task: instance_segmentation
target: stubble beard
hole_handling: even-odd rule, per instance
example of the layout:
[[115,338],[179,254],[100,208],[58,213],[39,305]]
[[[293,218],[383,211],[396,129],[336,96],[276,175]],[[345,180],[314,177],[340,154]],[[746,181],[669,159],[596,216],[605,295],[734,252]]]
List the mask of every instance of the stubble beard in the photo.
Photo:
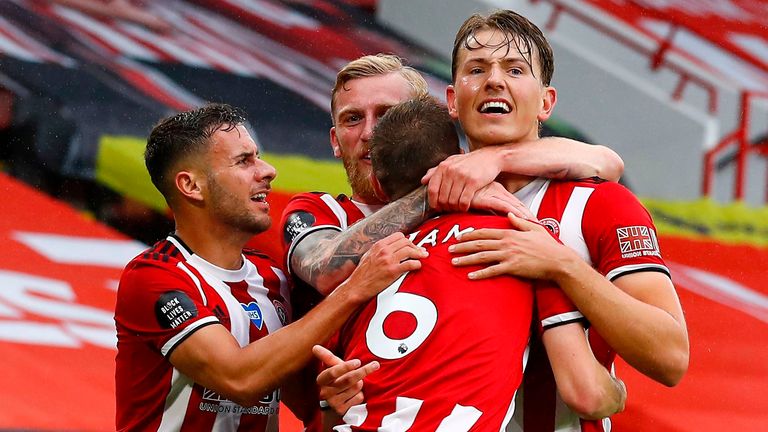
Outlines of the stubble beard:
[[357,158],[347,156],[343,154],[342,159],[343,165],[346,171],[349,183],[352,189],[352,193],[368,204],[376,203],[380,201],[377,199],[370,181],[370,174],[369,170],[363,170],[359,167]]
[[208,176],[208,183],[210,187],[210,195],[214,212],[219,219],[225,224],[241,232],[249,233],[254,235],[266,231],[271,225],[271,217],[267,214],[256,214],[245,205],[241,204],[239,198],[222,188],[212,176]]

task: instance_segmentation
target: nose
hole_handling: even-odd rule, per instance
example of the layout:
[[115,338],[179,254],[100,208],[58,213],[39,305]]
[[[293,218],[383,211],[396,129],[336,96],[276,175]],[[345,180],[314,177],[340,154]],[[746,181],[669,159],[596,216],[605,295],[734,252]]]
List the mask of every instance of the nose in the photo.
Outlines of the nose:
[[360,137],[363,142],[367,142],[371,139],[377,120],[377,116],[367,116],[363,130]]
[[277,177],[277,172],[275,168],[270,164],[263,160],[259,159],[260,165],[259,169],[256,170],[255,175],[259,181],[272,181]]
[[487,88],[498,89],[503,89],[505,84],[504,77],[504,73],[499,65],[492,65],[489,71],[488,76],[485,84]]

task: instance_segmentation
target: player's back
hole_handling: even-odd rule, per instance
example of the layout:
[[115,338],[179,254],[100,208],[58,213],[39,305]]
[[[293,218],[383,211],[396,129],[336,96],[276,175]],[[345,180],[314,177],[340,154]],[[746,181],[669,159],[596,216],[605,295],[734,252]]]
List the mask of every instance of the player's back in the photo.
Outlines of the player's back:
[[352,408],[344,419],[350,424],[362,426],[352,430],[376,430],[383,425],[394,430],[410,430],[477,431],[498,430],[511,414],[514,393],[521,381],[524,353],[530,330],[534,297],[530,283],[507,276],[472,282],[466,274],[477,268],[452,266],[448,249],[459,233],[478,228],[510,228],[508,219],[498,216],[471,214],[450,214],[425,222],[412,237],[415,244],[425,247],[430,253],[420,270],[408,273],[383,292],[342,329],[340,341],[346,358],[358,358],[365,362],[378,359],[382,368],[365,378],[366,405]]

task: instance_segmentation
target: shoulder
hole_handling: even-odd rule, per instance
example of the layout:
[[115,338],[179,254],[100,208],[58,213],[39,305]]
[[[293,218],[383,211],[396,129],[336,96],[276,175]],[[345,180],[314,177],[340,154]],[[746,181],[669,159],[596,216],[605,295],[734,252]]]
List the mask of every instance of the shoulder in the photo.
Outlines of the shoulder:
[[247,260],[254,264],[258,266],[267,265],[273,267],[279,267],[276,260],[275,260],[268,255],[260,251],[253,249],[248,248],[241,251]]
[[165,239],[158,242],[135,257],[127,264],[121,276],[119,294],[124,295],[135,289],[142,290],[147,284],[155,285],[160,284],[170,279],[187,278],[178,264],[185,261],[180,250],[170,241]]
[[552,181],[549,186],[548,192],[557,196],[568,199],[568,201],[578,201],[583,203],[586,207],[585,211],[593,211],[597,210],[607,212],[618,210],[625,208],[630,209],[634,211],[639,208],[643,208],[636,196],[625,186],[617,182],[612,182],[596,177],[576,180]]
[[139,271],[146,268],[156,268],[160,269],[164,268],[169,270],[176,268],[178,263],[184,260],[183,255],[176,245],[167,239],[163,239],[152,246],[143,251],[131,260],[125,268],[125,272],[132,272]]
[[311,192],[299,193],[291,197],[288,202],[287,209],[291,207],[297,207],[304,204],[320,204],[329,200],[341,203],[346,201],[350,201],[346,195],[340,194],[335,197],[331,194],[324,192],[315,191]]

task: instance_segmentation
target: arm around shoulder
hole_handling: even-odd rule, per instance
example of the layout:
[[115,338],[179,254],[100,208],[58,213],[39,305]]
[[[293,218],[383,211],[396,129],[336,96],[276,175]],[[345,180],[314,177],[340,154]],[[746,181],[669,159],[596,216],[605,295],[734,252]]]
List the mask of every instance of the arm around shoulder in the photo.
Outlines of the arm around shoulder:
[[542,177],[558,179],[575,179],[597,177],[612,181],[618,181],[624,170],[624,162],[618,154],[609,148],[601,145],[592,145],[571,139],[559,137],[547,137],[534,141],[530,141],[503,146],[502,155],[503,159],[502,172],[512,173],[537,177]]

